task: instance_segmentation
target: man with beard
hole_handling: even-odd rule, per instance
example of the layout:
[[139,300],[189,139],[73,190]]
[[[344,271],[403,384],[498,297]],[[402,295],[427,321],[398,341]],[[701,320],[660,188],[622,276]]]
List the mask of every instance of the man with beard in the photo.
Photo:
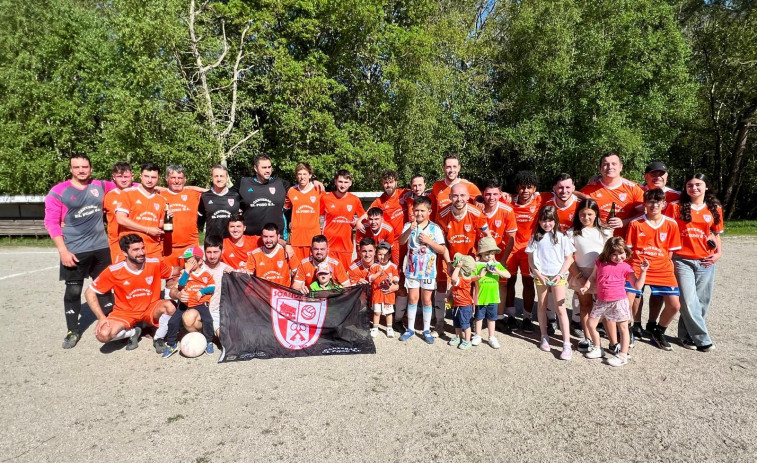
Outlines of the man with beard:
[[[163,315],[172,315],[176,309],[171,301],[161,299],[161,280],[173,277],[172,268],[160,259],[146,257],[144,240],[137,234],[126,234],[118,240],[126,260],[107,267],[92,283],[85,293],[86,302],[98,320],[94,332],[97,339],[102,343],[128,338],[126,350],[132,350],[138,347],[138,341],[141,334],[141,328],[135,325],[143,321],[157,327]],[[97,297],[111,292],[115,294],[115,303],[112,312],[106,316],[103,312]]]
[[288,259],[286,249],[279,243],[280,237],[278,227],[273,223],[269,223],[263,226],[261,238],[263,245],[255,249],[249,254],[246,265],[247,272],[260,278],[285,286],[291,286],[291,279],[294,271],[299,267],[300,263],[298,259],[294,256]]
[[311,246],[311,256],[302,261],[297,269],[292,288],[304,294],[310,293],[310,285],[315,281],[317,269],[320,263],[325,263],[330,266],[334,281],[338,284],[344,287],[350,286],[350,281],[344,268],[339,260],[333,257],[329,256],[329,248],[328,239],[323,235],[317,235],[312,239]]

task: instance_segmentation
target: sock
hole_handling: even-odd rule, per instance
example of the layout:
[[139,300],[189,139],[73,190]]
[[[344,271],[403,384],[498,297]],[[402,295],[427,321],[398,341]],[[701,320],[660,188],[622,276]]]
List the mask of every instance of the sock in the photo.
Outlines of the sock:
[[111,340],[114,341],[124,339],[129,337],[135,334],[135,330],[136,329],[132,328],[129,330],[123,330],[119,331],[115,337]]
[[528,312],[524,311],[523,314],[523,320],[532,320],[532,316],[531,312]]
[[395,320],[401,321],[404,315],[407,308],[408,300],[407,296],[397,296],[396,299],[395,309],[396,313],[395,316]]
[[167,335],[168,327],[168,322],[172,315],[162,314],[159,319],[159,325],[155,333],[155,338],[163,338]]
[[657,324],[656,327],[657,331],[662,335],[664,335],[667,329],[667,327]]
[[425,305],[422,309],[423,323],[423,331],[430,331],[430,327],[432,316],[432,307],[425,307]]
[[83,287],[83,281],[78,280],[74,281],[66,281],[66,287],[64,295],[64,312],[67,328],[70,331],[78,333],[79,331],[79,318],[81,307],[81,295]]
[[505,309],[505,313],[509,316],[515,316],[515,308],[514,306],[512,307],[506,307]]
[[503,320],[505,317],[505,315],[503,314],[498,314],[497,316],[497,320]]
[[408,304],[407,309],[407,314],[408,324],[407,329],[413,331],[415,326],[415,321],[417,309],[417,304]]
[[642,327],[642,323],[639,321],[634,321],[633,326],[634,327],[642,328],[640,327]]

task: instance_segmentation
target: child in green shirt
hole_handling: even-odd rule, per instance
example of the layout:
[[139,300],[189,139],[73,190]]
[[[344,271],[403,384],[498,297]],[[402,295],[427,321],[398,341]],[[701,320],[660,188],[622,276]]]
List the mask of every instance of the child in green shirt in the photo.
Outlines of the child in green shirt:
[[510,274],[501,263],[496,261],[495,256],[501,252],[496,243],[494,238],[484,237],[478,242],[478,258],[474,280],[476,284],[476,295],[475,334],[471,339],[471,344],[475,346],[480,344],[482,340],[480,334],[484,318],[486,318],[489,337],[488,342],[491,347],[497,350],[500,346],[495,336],[495,325],[497,318],[497,309],[500,302],[499,278],[508,279]]

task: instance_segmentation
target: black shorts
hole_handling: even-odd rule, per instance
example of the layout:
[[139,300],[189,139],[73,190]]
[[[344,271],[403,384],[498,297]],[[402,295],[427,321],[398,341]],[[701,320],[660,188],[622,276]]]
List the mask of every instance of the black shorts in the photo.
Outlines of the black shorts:
[[59,280],[64,281],[82,281],[90,276],[93,280],[106,268],[111,264],[110,248],[104,248],[99,250],[83,252],[75,255],[78,260],[76,267],[65,267],[61,264],[60,269]]

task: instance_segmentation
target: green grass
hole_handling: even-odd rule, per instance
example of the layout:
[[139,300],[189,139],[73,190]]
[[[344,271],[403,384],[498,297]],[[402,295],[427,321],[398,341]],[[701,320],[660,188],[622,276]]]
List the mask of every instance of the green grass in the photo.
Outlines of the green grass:
[[757,221],[749,221],[746,220],[742,221],[725,221],[725,230],[726,236],[737,235],[757,235]]
[[41,247],[49,247],[54,248],[54,245],[52,241],[49,237],[40,238],[28,237],[9,237],[5,236],[0,238],[0,247]]

